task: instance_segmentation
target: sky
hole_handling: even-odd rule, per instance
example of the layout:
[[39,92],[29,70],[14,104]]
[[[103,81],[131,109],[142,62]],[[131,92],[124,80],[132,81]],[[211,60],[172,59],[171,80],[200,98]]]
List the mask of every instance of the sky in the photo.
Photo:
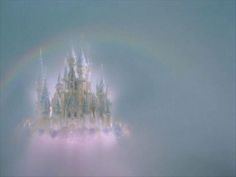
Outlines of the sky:
[[[0,0],[0,80],[0,176],[12,176],[29,175],[34,176],[71,175],[75,176],[84,175],[183,176],[236,176],[236,122],[235,67],[236,29],[235,0],[170,0],[146,1],[142,0],[114,1],[99,0],[79,1],[59,1]],[[77,52],[82,47],[97,71],[100,64],[104,65],[105,79],[111,88],[113,96],[113,118],[126,123],[131,129],[130,137],[119,140],[113,148],[105,148],[98,143],[95,150],[69,148],[59,143],[49,144],[45,147],[41,140],[33,140],[18,131],[19,124],[26,119],[34,117],[34,106],[35,82],[40,73],[39,60],[39,52],[41,47],[47,70],[50,92],[53,92],[53,85],[64,64],[64,59],[70,52],[72,45]]]

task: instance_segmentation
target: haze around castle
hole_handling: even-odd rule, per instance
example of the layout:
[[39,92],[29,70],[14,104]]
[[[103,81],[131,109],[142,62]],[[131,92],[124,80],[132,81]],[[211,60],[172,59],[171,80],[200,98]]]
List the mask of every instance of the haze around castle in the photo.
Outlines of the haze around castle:
[[[125,124],[113,120],[112,114],[112,110],[111,94],[108,85],[106,84],[103,72],[103,65],[101,65],[101,76],[98,80],[91,78],[94,74],[89,60],[82,49],[77,54],[72,46],[71,52],[65,59],[63,75],[61,75],[59,70],[54,92],[50,95],[49,93],[45,62],[42,56],[42,52],[40,49],[40,62],[41,72],[40,77],[36,82],[36,90],[35,115],[33,119],[28,119],[24,121],[23,126],[29,128],[31,132],[41,135],[49,135],[53,138],[58,137],[64,138],[81,137],[89,135],[104,134],[109,134],[113,136],[121,136],[129,133],[128,128]],[[95,89],[91,88],[95,85]]]

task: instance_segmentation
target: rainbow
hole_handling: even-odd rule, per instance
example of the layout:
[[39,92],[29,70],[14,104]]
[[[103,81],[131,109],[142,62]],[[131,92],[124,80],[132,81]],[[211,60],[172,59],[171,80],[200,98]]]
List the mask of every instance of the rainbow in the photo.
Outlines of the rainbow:
[[17,58],[19,58],[13,67],[10,69],[2,76],[0,84],[0,90],[2,91],[8,88],[8,87],[13,81],[17,79],[18,74],[33,62],[33,61],[38,60],[39,60],[39,52],[41,48],[44,52],[44,54],[47,54],[47,52],[56,48],[58,46],[54,46],[51,44],[55,43],[56,39],[54,38],[52,38],[48,40],[35,46],[31,48],[23,55],[19,57]]
[[[144,37],[134,33],[125,31],[125,32],[107,28],[105,27],[89,27],[91,28],[75,29],[66,33],[66,32],[62,34],[55,37],[50,38],[47,40],[34,46],[27,51],[23,56],[20,56],[18,60],[14,66],[6,73],[5,73],[1,79],[0,86],[0,91],[6,90],[10,84],[16,79],[20,72],[28,66],[34,61],[39,59],[39,52],[41,48],[44,54],[46,54],[50,51],[56,52],[60,50],[64,44],[59,42],[62,41],[66,38],[68,38],[68,34],[72,34],[74,36],[78,36],[78,31],[87,31],[82,33],[86,37],[88,36],[97,42],[109,43],[120,44],[133,50],[143,53],[149,57],[159,61],[162,64],[167,65],[173,70],[177,63],[173,63],[173,60],[168,59],[160,58],[158,51],[162,50],[161,49],[161,44],[158,46],[154,45],[150,40],[146,40]],[[94,29],[93,30],[88,29]],[[181,69],[178,70],[181,71]]]

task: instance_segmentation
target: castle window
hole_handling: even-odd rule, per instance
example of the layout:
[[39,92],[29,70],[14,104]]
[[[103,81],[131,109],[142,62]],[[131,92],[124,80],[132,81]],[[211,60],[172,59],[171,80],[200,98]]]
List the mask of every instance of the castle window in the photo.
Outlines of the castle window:
[[69,111],[68,113],[68,117],[71,117],[71,115]]
[[74,117],[77,117],[77,112],[75,112],[74,115]]

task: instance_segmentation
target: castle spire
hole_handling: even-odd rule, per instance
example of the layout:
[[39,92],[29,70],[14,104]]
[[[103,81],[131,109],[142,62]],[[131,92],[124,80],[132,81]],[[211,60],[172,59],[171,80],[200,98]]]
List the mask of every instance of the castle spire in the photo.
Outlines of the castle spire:
[[62,79],[67,80],[68,70],[67,72],[67,67],[65,67],[64,70],[64,78]]
[[86,57],[82,48],[81,51],[80,64],[83,66],[87,66],[88,65]]
[[58,78],[57,82],[60,83],[61,81],[61,77],[59,72],[58,77]]
[[46,80],[44,80],[43,83],[42,91],[40,101],[39,99],[40,105],[40,109],[41,115],[45,116],[49,116],[50,112],[50,102],[48,90],[46,82]]
[[105,83],[104,74],[103,64],[101,64],[101,73],[102,77],[101,75],[101,80],[100,85],[101,83],[102,87],[105,87]]
[[71,55],[75,60],[77,56],[76,55],[73,44],[71,50]]
[[101,65],[101,75],[102,75],[100,80],[101,81],[97,83],[96,86],[97,93],[101,94],[105,93],[105,89],[106,85],[105,86],[105,81],[103,73],[103,65]]
[[61,92],[61,91],[63,87],[63,85],[61,81],[61,76],[59,72],[56,86],[56,89],[58,93]]

